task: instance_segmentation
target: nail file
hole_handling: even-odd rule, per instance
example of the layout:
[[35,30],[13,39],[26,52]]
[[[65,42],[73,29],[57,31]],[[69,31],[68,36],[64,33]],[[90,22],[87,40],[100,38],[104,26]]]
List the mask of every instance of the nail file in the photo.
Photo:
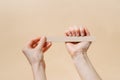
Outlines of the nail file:
[[92,36],[85,36],[83,37],[47,37],[47,41],[54,42],[74,42],[87,41],[94,41],[94,37]]

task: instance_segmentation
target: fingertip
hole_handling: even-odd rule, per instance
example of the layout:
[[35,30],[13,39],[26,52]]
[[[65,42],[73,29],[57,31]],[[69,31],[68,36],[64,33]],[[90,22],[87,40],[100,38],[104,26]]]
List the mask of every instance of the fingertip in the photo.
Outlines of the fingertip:
[[40,38],[46,40],[46,36],[43,36]]
[[76,36],[75,31],[74,25],[73,27],[70,27],[70,30],[71,36]]
[[67,36],[72,36],[72,32],[69,30],[68,29]]
[[46,36],[42,36],[40,40],[41,43],[43,43],[47,42],[47,37]]
[[52,42],[49,42],[49,45],[52,46]]
[[88,27],[84,27],[86,35],[86,36],[90,36],[90,33],[88,29],[86,28]]
[[85,36],[84,27],[82,26],[80,26],[80,32],[81,36]]
[[46,42],[46,36],[42,36],[37,46],[38,49],[41,49],[44,45]]
[[78,27],[76,26],[74,26],[75,34],[76,36],[80,36],[79,33],[80,31]]

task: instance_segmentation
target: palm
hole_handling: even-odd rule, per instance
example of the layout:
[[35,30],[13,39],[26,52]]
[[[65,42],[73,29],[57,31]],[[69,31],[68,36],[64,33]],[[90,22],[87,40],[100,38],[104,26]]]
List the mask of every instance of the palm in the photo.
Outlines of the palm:
[[91,42],[80,42],[78,43],[66,43],[66,46],[68,50],[71,54],[72,55],[73,55],[78,52],[86,52],[89,47]]

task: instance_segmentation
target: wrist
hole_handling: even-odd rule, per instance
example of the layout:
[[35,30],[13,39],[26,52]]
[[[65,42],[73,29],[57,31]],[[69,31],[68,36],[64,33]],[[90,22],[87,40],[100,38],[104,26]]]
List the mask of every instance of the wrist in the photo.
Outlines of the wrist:
[[73,59],[77,57],[78,56],[83,56],[87,55],[87,53],[82,51],[83,52],[80,51],[78,52],[74,52],[72,56],[71,54],[71,56]]
[[87,62],[88,57],[86,53],[79,53],[77,54],[72,58],[75,65],[78,65],[82,63],[86,64]]
[[37,65],[39,64],[34,64],[32,67],[32,71],[34,76],[34,80],[46,80],[45,69],[43,64]]
[[34,69],[40,69],[38,68],[43,67],[45,70],[45,61],[44,60],[40,61],[41,62],[31,64],[31,67]]

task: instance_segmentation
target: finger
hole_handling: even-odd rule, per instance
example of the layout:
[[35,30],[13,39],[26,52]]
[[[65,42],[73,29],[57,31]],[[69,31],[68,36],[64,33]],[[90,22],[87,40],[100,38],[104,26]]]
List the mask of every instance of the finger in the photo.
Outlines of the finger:
[[47,42],[47,43],[43,49],[43,52],[47,51],[51,46],[53,44],[51,42]]
[[40,39],[40,37],[36,37],[38,38],[35,38],[31,40],[27,43],[27,47],[30,48],[34,48],[36,42],[37,43]]
[[74,26],[76,36],[80,36],[80,29],[76,26]]
[[69,30],[65,31],[65,36],[69,36],[68,31]]
[[69,32],[69,36],[72,36],[72,32],[70,30]]
[[32,48],[35,48],[38,44],[39,40],[40,42],[40,37],[38,38],[34,41],[33,42],[32,46],[31,44]]
[[69,29],[71,33],[71,36],[76,36],[74,27],[70,27]]
[[81,36],[85,36],[85,31],[83,26],[80,27],[80,32]]
[[69,37],[72,36],[72,33],[69,29],[67,33]]
[[36,48],[41,50],[43,46],[44,46],[46,41],[46,37],[43,36],[43,38],[42,36],[37,46],[38,47]]
[[90,36],[90,34],[89,30],[85,27],[84,27],[86,35],[86,36]]

